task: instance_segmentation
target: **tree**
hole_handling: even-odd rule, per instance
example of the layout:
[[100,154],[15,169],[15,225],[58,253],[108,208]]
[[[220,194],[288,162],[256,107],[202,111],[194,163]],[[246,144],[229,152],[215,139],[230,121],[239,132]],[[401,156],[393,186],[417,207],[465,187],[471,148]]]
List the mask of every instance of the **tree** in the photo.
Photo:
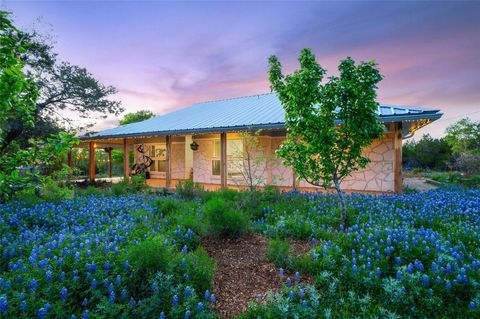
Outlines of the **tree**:
[[239,185],[240,184],[246,185],[251,193],[259,186],[266,185],[265,173],[267,166],[268,159],[264,154],[264,150],[258,138],[261,133],[261,129],[257,131],[252,133],[248,132],[240,132],[239,134],[241,138],[242,144],[241,148],[237,149],[233,149],[232,155],[233,159],[231,161],[231,168],[240,175]]
[[[11,121],[15,121],[30,129],[35,123],[36,103],[39,93],[34,81],[25,70],[25,64],[18,55],[27,50],[29,43],[18,37],[18,33],[9,18],[9,14],[0,10],[0,144],[11,138],[12,128]],[[36,180],[38,176],[36,168],[41,164],[45,170],[51,169],[60,156],[64,155],[74,144],[78,143],[78,139],[74,138],[73,134],[61,133],[42,141],[32,141],[30,147],[18,150],[12,153],[0,152],[0,202],[8,200],[15,192],[32,186],[31,182]],[[18,167],[30,166],[31,170],[21,176]]]
[[444,138],[437,139],[432,137],[428,134],[426,134],[417,142],[413,142],[413,141],[405,143],[403,147],[403,159],[406,165],[407,166],[411,166],[431,169],[434,170],[446,170],[451,160],[452,153],[450,147]]
[[24,32],[13,27],[4,32],[8,37],[18,39],[18,45],[15,54],[25,67],[24,72],[28,78],[33,79],[38,91],[38,97],[32,114],[34,125],[30,125],[14,114],[9,114],[4,129],[4,139],[0,141],[0,153],[4,152],[12,143],[16,142],[23,146],[28,146],[28,140],[33,137],[47,138],[51,134],[66,130],[85,129],[94,124],[89,123],[83,127],[79,126],[78,121],[74,121],[70,117],[78,117],[86,119],[93,119],[105,118],[110,114],[119,115],[123,110],[118,101],[111,100],[110,96],[116,93],[116,88],[109,86],[105,86],[97,80],[84,68],[65,62],[58,61],[54,48],[47,38],[35,32]]
[[460,155],[461,153],[480,154],[480,122],[475,122],[468,118],[460,120],[453,124],[448,127],[447,126],[445,139],[452,149],[452,150],[455,155]]
[[310,184],[336,190],[338,194],[343,225],[348,228],[348,220],[344,195],[341,186],[341,181],[355,171],[366,166],[370,160],[362,154],[362,149],[370,144],[384,132],[384,127],[379,123],[376,85],[381,81],[382,77],[374,61],[363,62],[358,65],[349,57],[341,61],[338,68],[340,76],[331,76],[325,84],[321,83],[326,71],[319,65],[310,49],[303,49],[299,56],[300,69],[289,75],[282,75],[282,67],[277,57],[272,55],[269,59],[270,68],[269,75],[272,90],[277,92],[285,111],[285,122],[287,137],[276,154],[283,158],[285,164],[293,168],[299,178],[304,179]]
[[151,118],[155,116],[152,111],[145,110],[141,110],[139,111],[125,114],[122,120],[119,121],[119,125],[125,125],[129,124],[143,121]]

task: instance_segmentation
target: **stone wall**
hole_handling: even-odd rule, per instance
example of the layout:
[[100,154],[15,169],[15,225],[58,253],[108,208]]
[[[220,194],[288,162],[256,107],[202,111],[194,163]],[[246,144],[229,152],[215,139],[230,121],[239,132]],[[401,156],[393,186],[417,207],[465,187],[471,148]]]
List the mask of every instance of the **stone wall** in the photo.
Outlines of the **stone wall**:
[[[365,149],[364,153],[370,158],[372,162],[368,164],[366,168],[354,173],[342,182],[342,188],[347,191],[394,192],[394,160],[395,154],[393,133],[389,132],[383,137],[373,142],[371,146]],[[282,165],[282,160],[275,156],[275,151],[281,144],[285,137],[276,137],[262,136],[259,141],[262,146],[261,154],[266,158],[265,164],[266,166],[264,180],[266,184],[282,187],[293,187],[294,175],[292,169]],[[214,138],[200,138],[195,140],[199,145],[199,149],[194,152],[194,181],[199,183],[220,185],[220,176],[212,176],[212,150]],[[233,186],[244,185],[245,183],[237,178],[227,178],[227,184]],[[300,188],[315,189],[316,187],[311,185],[304,180],[296,181],[296,185]]]
[[172,143],[172,152],[171,158],[172,156],[171,163],[172,167],[171,169],[172,175],[172,179],[184,179],[185,175],[185,144],[183,143]]

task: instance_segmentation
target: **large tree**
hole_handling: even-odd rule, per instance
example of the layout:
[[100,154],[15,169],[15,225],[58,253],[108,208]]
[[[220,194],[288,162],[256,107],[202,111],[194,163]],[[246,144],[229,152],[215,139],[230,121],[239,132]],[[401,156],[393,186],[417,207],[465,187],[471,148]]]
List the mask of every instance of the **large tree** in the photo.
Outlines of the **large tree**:
[[[0,153],[4,152],[14,141],[24,146],[28,145],[28,140],[32,137],[46,137],[53,133],[57,133],[61,130],[74,130],[85,129],[95,124],[86,120],[106,118],[110,114],[119,115],[123,110],[119,102],[110,99],[111,95],[117,92],[113,86],[106,86],[101,83],[90,73],[84,68],[59,60],[57,55],[54,51],[54,47],[49,38],[35,32],[26,32],[14,28],[8,30],[9,36],[18,39],[20,49],[16,53],[25,67],[27,77],[33,79],[38,89],[38,97],[33,115],[34,126],[28,125],[17,116],[10,116],[4,129],[4,138],[0,143]],[[83,126],[78,125],[77,117],[85,119]]]
[[362,150],[383,133],[384,127],[379,123],[376,88],[382,77],[374,61],[361,63],[356,65],[353,59],[347,58],[341,61],[338,68],[339,76],[332,76],[324,83],[322,82],[326,71],[317,62],[314,55],[310,49],[303,49],[299,56],[300,69],[285,77],[282,73],[282,67],[277,57],[272,55],[269,59],[270,68],[269,75],[272,90],[277,92],[285,110],[285,124],[288,136],[276,153],[284,159],[285,164],[293,168],[299,179],[305,179],[309,184],[337,190],[339,200],[343,225],[348,228],[348,220],[344,195],[341,186],[341,181],[355,171],[366,166],[370,160],[362,154]]
[[[25,64],[19,55],[27,50],[30,44],[20,37],[15,27],[9,18],[8,12],[0,11],[0,143],[5,144],[6,139],[10,139],[12,121],[19,123],[25,128],[32,128],[35,124],[36,109],[39,92],[33,79],[27,74]],[[37,180],[36,170],[32,169],[28,176],[20,176],[18,167],[26,166],[35,167],[41,165],[47,170],[52,168],[58,158],[66,153],[77,141],[72,134],[62,133],[33,143],[27,148],[21,149],[10,153],[0,152],[0,202],[7,200],[17,191],[32,186],[31,182]]]
[[451,125],[447,127],[445,139],[452,149],[453,153],[457,155],[463,153],[480,154],[480,121],[476,122],[468,118],[466,118],[458,121]]
[[125,114],[122,120],[119,121],[119,125],[124,125],[143,121],[151,118],[155,116],[153,112],[146,110],[141,110],[139,111]]

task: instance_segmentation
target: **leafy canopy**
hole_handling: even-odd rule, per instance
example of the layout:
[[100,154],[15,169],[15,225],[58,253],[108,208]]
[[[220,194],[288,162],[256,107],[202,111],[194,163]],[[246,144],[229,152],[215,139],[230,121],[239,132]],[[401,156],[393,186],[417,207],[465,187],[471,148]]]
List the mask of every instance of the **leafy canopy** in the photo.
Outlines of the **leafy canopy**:
[[475,122],[468,118],[460,120],[449,126],[446,130],[446,134],[445,139],[452,149],[453,153],[457,155],[463,153],[480,154],[480,122]]
[[122,120],[119,121],[119,125],[124,125],[143,121],[151,118],[155,116],[152,111],[145,110],[141,110],[139,111],[125,114]]
[[269,58],[270,70],[269,74],[272,90],[277,92],[285,110],[285,121],[287,137],[276,154],[283,158],[285,164],[292,167],[299,178],[304,179],[311,184],[328,188],[335,187],[340,194],[340,181],[352,172],[367,165],[369,159],[362,154],[362,149],[371,144],[374,139],[380,137],[384,131],[377,114],[378,107],[376,89],[382,77],[374,61],[357,64],[349,57],[341,61],[338,68],[340,76],[332,76],[324,83],[322,82],[327,71],[317,63],[314,55],[310,49],[303,49],[299,56],[300,69],[285,77],[282,73],[282,67],[277,57],[273,55]]

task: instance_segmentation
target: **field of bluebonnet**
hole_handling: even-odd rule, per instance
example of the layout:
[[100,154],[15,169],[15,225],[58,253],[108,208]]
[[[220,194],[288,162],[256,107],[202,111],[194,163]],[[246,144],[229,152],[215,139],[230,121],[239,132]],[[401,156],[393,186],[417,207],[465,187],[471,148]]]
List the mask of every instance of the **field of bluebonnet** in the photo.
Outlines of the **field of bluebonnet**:
[[[459,188],[396,196],[377,196],[355,195],[347,196],[351,226],[344,230],[340,223],[336,196],[292,193],[281,194],[274,190],[252,194],[229,191],[213,193],[204,192],[193,198],[167,197],[149,194],[130,194],[122,195],[102,194],[78,196],[74,199],[52,202],[25,203],[18,201],[0,206],[1,267],[0,278],[0,318],[215,318],[215,295],[211,293],[215,264],[201,245],[202,238],[208,236],[246,236],[252,232],[258,232],[269,238],[269,258],[277,266],[279,278],[283,281],[282,288],[257,302],[253,300],[242,318],[480,318],[480,191]],[[293,239],[308,242],[310,249],[307,253],[293,254],[288,243]],[[305,277],[311,278],[306,285],[301,279]],[[287,278],[287,273],[297,275]]]

